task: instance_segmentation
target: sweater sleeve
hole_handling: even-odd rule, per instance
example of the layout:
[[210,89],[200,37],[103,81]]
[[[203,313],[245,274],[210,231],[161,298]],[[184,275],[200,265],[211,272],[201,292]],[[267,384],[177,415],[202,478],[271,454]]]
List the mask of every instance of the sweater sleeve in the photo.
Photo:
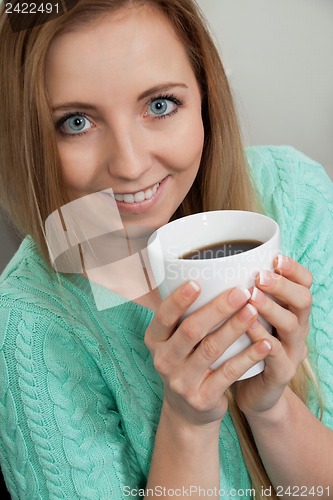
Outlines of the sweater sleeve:
[[[256,147],[248,149],[248,158],[255,182],[265,207],[266,212],[278,222],[281,230],[282,251],[299,262],[313,273],[313,284],[311,289],[313,300],[310,322],[311,328],[308,337],[309,359],[317,377],[324,402],[323,422],[333,430],[333,185],[322,166],[294,148],[284,146],[280,147]],[[312,395],[308,404],[315,414],[319,415],[319,408],[316,398]]]
[[[297,194],[295,204],[295,221],[291,235],[290,248],[293,246],[292,256],[312,272],[313,276],[312,294],[313,302],[310,320],[311,327],[308,338],[309,357],[312,366],[317,376],[324,404],[323,422],[333,430],[333,184],[322,167],[306,158],[300,156],[298,167],[298,177],[296,185]],[[310,405],[312,410],[319,415],[319,409],[315,398],[311,398]]]
[[1,426],[1,464],[8,489],[14,499],[85,499],[98,500],[123,499],[125,490],[138,489],[139,480],[133,451],[124,434],[115,403],[98,369],[76,336],[63,325],[60,318],[50,319],[50,315],[36,310],[21,310],[17,307],[0,308],[0,325],[4,333],[0,347],[0,419],[5,424]]

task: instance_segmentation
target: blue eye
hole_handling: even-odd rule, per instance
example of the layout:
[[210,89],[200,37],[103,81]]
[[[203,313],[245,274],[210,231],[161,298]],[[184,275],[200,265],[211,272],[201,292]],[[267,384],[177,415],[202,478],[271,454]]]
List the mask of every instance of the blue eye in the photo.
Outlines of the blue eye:
[[148,108],[146,114],[159,118],[174,114],[178,110],[178,106],[179,106],[183,103],[173,96],[159,96],[161,97],[156,97],[152,99],[149,103]]
[[154,114],[159,116],[162,115],[167,114],[172,111],[175,105],[174,103],[165,99],[157,99],[151,103],[149,107],[150,111]]
[[92,124],[84,115],[76,113],[68,116],[63,117],[57,124],[56,128],[62,133],[66,135],[77,135],[83,133],[88,129],[92,127]]

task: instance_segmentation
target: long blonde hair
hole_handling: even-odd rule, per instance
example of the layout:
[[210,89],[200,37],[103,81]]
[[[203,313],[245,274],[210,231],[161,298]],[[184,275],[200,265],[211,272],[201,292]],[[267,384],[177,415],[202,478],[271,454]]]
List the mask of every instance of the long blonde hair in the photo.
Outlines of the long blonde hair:
[[[48,49],[55,36],[114,10],[135,4],[150,4],[163,12],[173,26],[186,51],[201,90],[202,98],[202,116],[205,133],[205,138],[202,158],[198,174],[189,192],[173,216],[175,218],[196,212],[221,209],[238,209],[254,211],[262,211],[261,205],[251,181],[245,158],[232,96],[219,55],[200,11],[192,0],[80,0],[74,8],[58,17],[43,24],[36,23],[29,29],[13,32],[1,6],[0,23],[0,100],[1,104],[0,137],[0,201],[20,232],[31,235],[47,262],[48,254],[44,235],[43,224],[49,214],[70,201],[62,178],[53,122],[45,86],[45,61]],[[250,429],[244,417],[233,400],[232,391],[229,391],[230,410],[240,441],[246,463],[258,498],[261,498],[261,489],[272,486],[260,458]],[[291,385],[295,393],[305,402],[312,373],[306,361],[298,371]]]

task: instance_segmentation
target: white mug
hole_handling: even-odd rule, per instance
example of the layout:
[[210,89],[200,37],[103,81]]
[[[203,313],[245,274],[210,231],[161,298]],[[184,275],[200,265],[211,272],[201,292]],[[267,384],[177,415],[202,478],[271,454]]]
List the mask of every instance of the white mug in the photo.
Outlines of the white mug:
[[[186,281],[193,280],[199,284],[201,289],[200,295],[184,314],[182,319],[210,301],[222,292],[233,287],[249,288],[255,286],[255,278],[260,270],[273,270],[273,260],[280,252],[280,232],[277,223],[272,219],[264,215],[253,212],[220,210],[194,214],[171,222],[163,226],[153,233],[148,242],[147,249],[152,272],[163,300]],[[208,247],[220,242],[228,243],[240,240],[256,240],[261,243],[254,248],[237,254],[214,258],[196,259],[182,258],[189,252]],[[211,365],[211,369],[216,369],[227,360],[246,349],[252,343],[245,332]],[[263,371],[265,362],[261,361],[249,369],[239,380],[246,379]],[[271,326],[261,318],[267,329],[271,332]]]

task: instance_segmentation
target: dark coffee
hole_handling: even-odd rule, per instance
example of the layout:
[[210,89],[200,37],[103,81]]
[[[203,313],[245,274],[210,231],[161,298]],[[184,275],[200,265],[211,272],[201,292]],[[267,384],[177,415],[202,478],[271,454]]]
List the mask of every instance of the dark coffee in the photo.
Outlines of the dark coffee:
[[183,254],[180,258],[185,259],[199,260],[200,259],[211,259],[224,257],[239,254],[255,248],[263,244],[263,242],[256,240],[250,240],[238,240],[218,242]]

